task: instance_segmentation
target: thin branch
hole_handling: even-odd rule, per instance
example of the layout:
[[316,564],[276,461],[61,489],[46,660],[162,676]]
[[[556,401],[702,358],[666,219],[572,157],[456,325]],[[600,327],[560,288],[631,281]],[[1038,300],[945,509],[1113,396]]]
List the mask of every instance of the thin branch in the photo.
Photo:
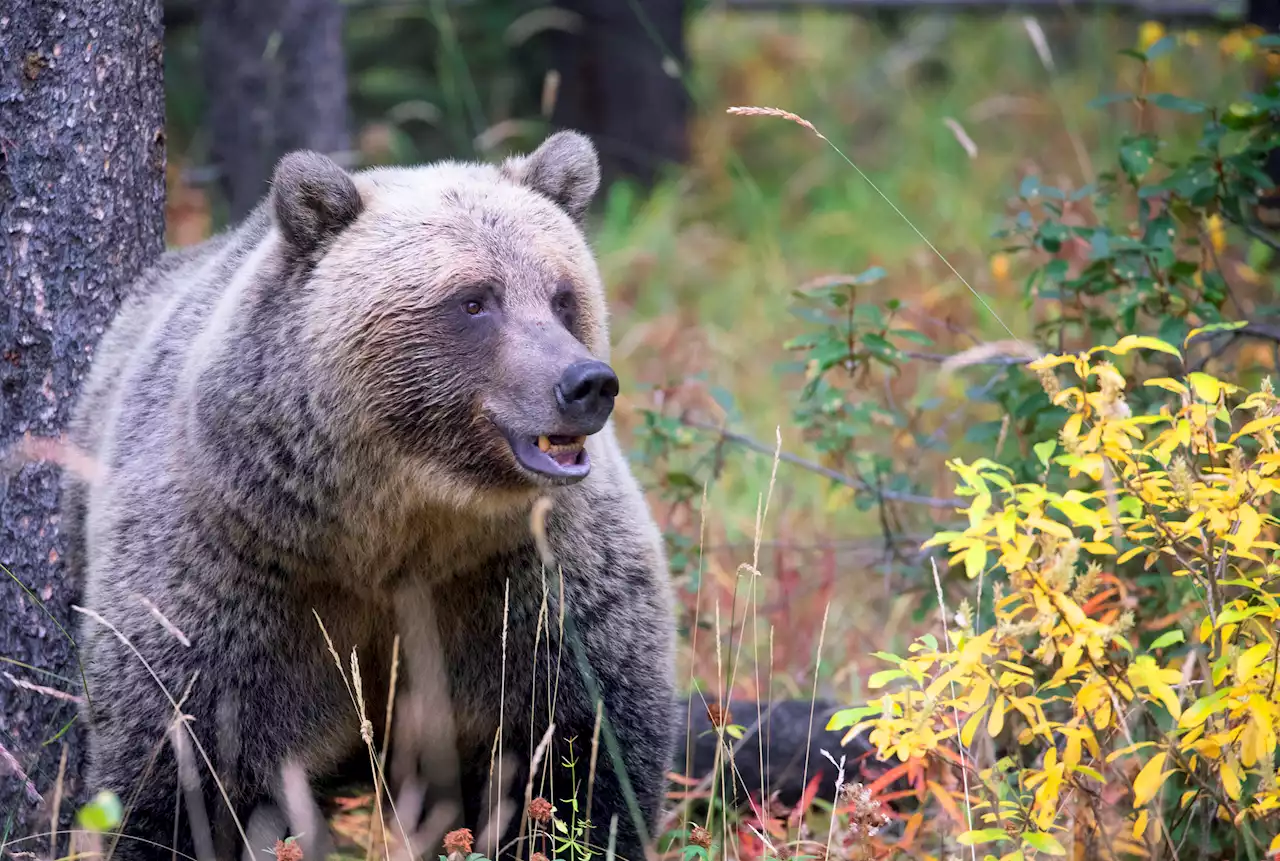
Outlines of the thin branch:
[[932,497],[890,490],[879,491],[865,481],[829,468],[808,459],[783,451],[778,451],[775,446],[769,446],[750,437],[707,422],[702,422],[682,416],[678,419],[684,426],[717,434],[720,439],[771,457],[777,456],[779,460],[801,468],[862,492],[878,496],[887,501],[921,505],[936,508],[959,508],[965,503],[957,498]]
[[[979,359],[965,360],[964,366],[1004,366],[1025,365],[1032,360],[1024,355],[999,355]],[[908,358],[931,362],[946,363],[955,360],[958,354],[946,354],[926,352],[899,350],[900,354]]]
[[1249,235],[1265,244],[1273,250],[1280,251],[1280,241],[1251,223],[1244,223],[1236,222],[1244,228]]

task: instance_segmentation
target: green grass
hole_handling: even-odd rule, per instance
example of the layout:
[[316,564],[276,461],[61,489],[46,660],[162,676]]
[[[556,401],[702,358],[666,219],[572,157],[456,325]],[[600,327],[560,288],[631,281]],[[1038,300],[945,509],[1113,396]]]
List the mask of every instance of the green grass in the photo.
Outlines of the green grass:
[[[803,128],[778,119],[726,116],[724,109],[737,104],[784,107],[809,119],[854,161],[987,300],[1017,337],[1029,337],[1032,318],[1015,280],[997,283],[987,263],[999,244],[992,238],[1024,173],[1038,173],[1047,181],[1077,188],[1100,169],[1134,120],[1127,105],[1092,111],[1086,104],[1100,94],[1136,87],[1136,63],[1116,53],[1135,44],[1137,26],[1100,17],[1074,22],[1074,51],[1063,49],[1063,35],[1048,34],[1057,72],[1046,70],[1020,18],[919,20],[898,39],[853,16],[810,12],[780,17],[707,12],[691,22],[692,89],[697,103],[692,163],[643,200],[629,189],[614,189],[595,239],[612,297],[615,342],[626,347],[616,359],[628,381],[657,385],[698,375],[732,394],[746,430],[768,443],[780,425],[786,449],[809,456],[789,415],[798,385],[778,367],[789,359],[780,345],[799,329],[790,314],[791,291],[810,277],[883,266],[890,276],[873,289],[909,302],[922,314],[951,319],[983,338],[1009,337],[901,217],[831,149]],[[1206,33],[1199,48],[1162,67],[1152,85],[1216,103],[1243,77],[1239,64],[1222,57],[1214,37]],[[749,535],[771,468],[769,459],[751,455],[737,459],[711,494],[711,506],[733,536]],[[845,535],[866,530],[846,511],[824,512],[825,481],[784,466],[788,515],[802,519],[810,532]],[[925,372],[904,395],[909,403],[955,392],[954,385]],[[1198,124],[1163,115],[1154,120],[1192,140]],[[954,118],[978,146],[970,159],[945,121]],[[943,80],[930,80],[927,65],[941,61],[949,71]],[[906,62],[918,44],[917,63]],[[1087,157],[1078,156],[1073,134]]]

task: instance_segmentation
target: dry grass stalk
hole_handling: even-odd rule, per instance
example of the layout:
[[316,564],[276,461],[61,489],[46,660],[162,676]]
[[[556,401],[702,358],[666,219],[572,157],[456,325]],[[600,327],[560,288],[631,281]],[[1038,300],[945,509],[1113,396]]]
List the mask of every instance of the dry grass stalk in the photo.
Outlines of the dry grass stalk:
[[[520,830],[523,834],[525,824],[524,817],[528,817],[536,821],[543,821],[540,809],[535,811],[535,800],[533,796],[533,785],[541,761],[552,740],[556,724],[552,721],[548,726],[542,738],[534,750],[532,757],[524,795],[524,808]],[[547,819],[551,818],[548,804]],[[540,796],[539,800],[545,802]]]
[[[815,664],[813,676],[813,684],[811,693],[810,710],[806,740],[804,765],[802,775],[801,786],[807,786],[809,777],[808,772],[812,742],[813,719],[816,708],[816,694],[821,664],[821,658],[829,616],[830,602],[825,605],[819,639],[815,655]],[[801,819],[800,828],[804,827],[803,819]]]
[[956,119],[949,117],[945,117],[943,122],[953,134],[957,141],[966,152],[970,159],[976,159],[978,155],[978,147],[960,123]]
[[[503,727],[505,723],[505,688],[508,647],[510,597],[510,579],[505,580],[503,615],[501,637],[501,669],[499,718],[491,751],[491,759],[489,769],[489,780],[493,782],[496,768],[497,784],[500,788],[503,784]],[[495,809],[493,795],[488,796],[490,802],[488,817],[491,823],[502,815],[501,792]],[[550,509],[550,500],[546,497],[541,497],[535,504],[535,516],[541,502],[546,501],[545,509]],[[539,533],[535,530],[535,536]]]
[[[361,739],[365,742],[375,789],[375,806],[381,831],[385,838],[386,826],[382,810],[382,800],[384,791],[405,847],[412,845],[393,800],[374,743],[372,725],[366,713],[362,691],[357,690],[360,684],[359,668],[356,650],[352,649],[351,662],[353,677],[349,680],[332,640],[319,614],[313,608],[313,614],[324,638],[329,652],[347,689],[359,722]],[[370,828],[370,843],[367,852],[371,855],[375,833]]]
[[162,612],[151,600],[141,595],[133,596],[153,615],[166,631],[184,646],[189,648],[192,644],[190,639],[174,624]]
[[940,364],[940,371],[944,374],[950,374],[960,369],[976,365],[980,365],[999,358],[1014,358],[1030,362],[1042,357],[1042,352],[1031,349],[1025,342],[1018,340],[1001,340],[980,344],[950,356]]
[[774,117],[784,119],[797,124],[809,130],[820,139],[828,140],[811,122],[797,114],[779,108],[752,106],[735,106],[727,109],[727,113],[732,115],[750,117]]
[[[597,702],[596,717],[593,730],[588,778],[588,787],[586,807],[588,822],[592,807],[600,737],[603,714],[603,700]],[[588,828],[586,839],[589,841],[590,833]]]
[[[936,559],[931,557],[930,561],[946,640],[947,648],[956,648],[949,635],[948,613],[945,602],[940,576],[937,568]],[[968,830],[973,830],[972,807],[968,779],[968,766],[966,745],[957,737],[957,742],[960,754],[962,779],[966,805],[966,814],[967,826]],[[962,726],[957,707],[953,704],[952,708],[955,724],[958,729]],[[976,845],[970,845],[972,861],[976,861]],[[952,680],[951,687],[953,701],[955,697],[955,684]]]
[[398,633],[393,636],[392,658],[385,723],[383,746],[378,760],[380,769],[385,769],[385,766],[391,739],[391,730],[394,713],[394,705],[398,683],[398,677],[400,653],[400,638]]
[[64,742],[61,747],[59,766],[56,781],[50,821],[49,849],[51,858],[58,858],[57,843],[58,825],[63,794],[67,759],[67,747]]
[[195,759],[188,743],[188,736],[179,727],[186,720],[177,720],[170,727],[170,739],[178,765],[179,783],[185,800],[190,831],[192,836],[198,861],[214,861],[215,857],[210,823],[205,806]]
[[64,691],[37,684],[14,677],[11,673],[6,671],[2,675],[15,687],[43,695],[53,699],[79,704],[83,702],[82,698]]

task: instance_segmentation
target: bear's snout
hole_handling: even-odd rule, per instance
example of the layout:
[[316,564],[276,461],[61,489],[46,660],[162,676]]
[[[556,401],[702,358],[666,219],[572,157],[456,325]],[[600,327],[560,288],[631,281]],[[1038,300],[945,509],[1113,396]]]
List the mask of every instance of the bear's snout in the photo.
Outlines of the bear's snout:
[[559,409],[570,433],[582,435],[591,435],[602,429],[611,414],[619,388],[619,382],[616,374],[608,364],[597,360],[576,361],[565,369],[555,388]]

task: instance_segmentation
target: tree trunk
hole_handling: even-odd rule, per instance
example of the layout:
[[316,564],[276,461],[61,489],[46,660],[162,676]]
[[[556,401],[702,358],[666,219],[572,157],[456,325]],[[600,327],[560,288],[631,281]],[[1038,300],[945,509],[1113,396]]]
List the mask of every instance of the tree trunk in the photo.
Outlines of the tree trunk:
[[552,119],[556,126],[579,130],[592,138],[600,152],[606,182],[626,175],[647,184],[653,181],[664,164],[684,162],[688,154],[687,127],[690,100],[681,76],[685,73],[684,0],[560,0],[556,5],[574,14],[580,20],[575,32],[559,32],[552,35],[553,66],[561,76]]
[[[163,48],[159,0],[64,0],[21,3],[21,13],[0,11],[0,286],[0,451],[9,451],[25,437],[56,437],[63,428],[96,343],[128,283],[163,250],[164,155]],[[59,530],[59,472],[51,465],[0,461],[0,593],[0,699],[0,841],[49,831],[61,756],[67,756],[60,810],[65,827],[83,793],[78,774],[83,751],[75,723],[59,737],[77,712],[70,698],[82,695],[74,643],[73,604],[79,583],[65,564],[67,539]],[[10,849],[47,852],[25,841]]]
[[349,149],[347,86],[342,38],[343,12],[340,0],[205,0],[201,20],[201,54],[205,73],[212,163],[219,171],[219,182],[231,222],[242,219],[266,193],[275,162],[290,150],[305,148],[340,157]]

